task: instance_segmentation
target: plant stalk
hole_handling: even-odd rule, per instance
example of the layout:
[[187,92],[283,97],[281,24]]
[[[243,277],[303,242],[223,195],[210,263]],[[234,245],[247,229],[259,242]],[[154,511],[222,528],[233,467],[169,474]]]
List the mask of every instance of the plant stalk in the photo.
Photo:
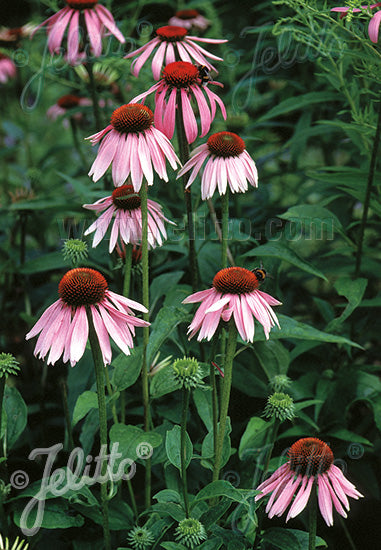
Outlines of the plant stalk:
[[[191,195],[191,190],[185,188],[189,178],[188,174],[183,174],[182,179],[184,193],[184,197],[186,206],[189,246],[189,260],[192,288],[195,292],[198,288],[198,282],[199,278],[197,257],[195,245],[195,228]],[[180,160],[183,165],[189,160],[189,147],[185,133],[184,122],[182,115],[182,105],[180,92],[178,90],[177,95],[176,128],[179,150],[179,156]]]
[[233,361],[235,353],[237,340],[237,330],[233,319],[229,320],[228,337],[224,367],[224,378],[222,390],[220,413],[216,452],[214,464],[213,477],[213,481],[218,481],[221,467],[223,447],[225,435],[231,390],[232,381]]
[[378,116],[375,137],[373,142],[373,146],[369,169],[367,184],[363,208],[362,220],[361,221],[356,257],[355,278],[359,276],[361,268],[363,244],[366,225],[367,223],[371,194],[376,168],[378,151],[379,147],[381,132],[381,96],[378,106]]
[[308,550],[316,550],[316,538],[317,516],[317,501],[316,482],[314,482],[312,488],[310,497],[309,520],[309,543]]
[[222,218],[222,237],[221,242],[222,246],[221,265],[222,269],[226,268],[228,264],[227,262],[228,258],[227,253],[228,255],[228,244],[229,212],[229,191],[228,186],[225,194],[221,196]]
[[183,390],[182,411],[181,432],[181,474],[183,494],[184,503],[186,518],[189,518],[189,504],[188,495],[186,465],[186,440],[187,416],[188,412],[190,395],[190,391],[184,387]]
[[[107,415],[105,393],[104,365],[100,345],[95,330],[90,310],[86,308],[87,317],[89,326],[89,338],[94,364],[95,369],[98,403],[100,438],[100,442],[101,448],[107,449],[108,445],[107,436]],[[101,483],[101,499],[102,521],[104,540],[104,546],[105,550],[111,550],[111,540],[109,526],[108,499],[107,496],[107,483]],[[105,476],[107,471],[107,462],[103,459],[101,467],[101,477]]]
[[[149,269],[148,246],[148,217],[147,194],[147,184],[143,182],[140,192],[142,220],[142,303],[149,311]],[[143,327],[143,362],[141,374],[144,415],[144,430],[149,432],[150,426],[150,414],[149,391],[148,369],[147,360],[147,348],[149,340],[149,327]],[[151,502],[151,462],[149,458],[145,462],[146,466],[145,483],[145,501],[146,507],[149,507]],[[143,313],[144,320],[149,321],[149,313]]]
[[123,293],[124,297],[128,297],[130,292],[131,271],[132,263],[132,255],[133,245],[131,244],[126,244],[125,249],[125,269],[124,274]]

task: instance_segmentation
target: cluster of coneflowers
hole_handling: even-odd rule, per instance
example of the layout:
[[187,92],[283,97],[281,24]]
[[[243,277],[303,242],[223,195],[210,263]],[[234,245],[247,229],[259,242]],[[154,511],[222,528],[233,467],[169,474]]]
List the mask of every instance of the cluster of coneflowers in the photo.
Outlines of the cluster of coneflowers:
[[[59,299],[46,310],[28,334],[27,339],[39,335],[34,354],[52,364],[60,359],[74,366],[83,355],[88,339],[100,354],[103,365],[111,364],[112,357],[109,336],[126,355],[134,345],[135,326],[148,331],[148,287],[148,250],[161,245],[166,237],[165,223],[173,223],[166,218],[160,205],[147,197],[148,186],[152,186],[157,178],[168,182],[167,162],[183,181],[186,200],[191,200],[189,189],[197,177],[201,176],[201,199],[209,202],[217,192],[223,201],[222,240],[222,268],[214,277],[211,288],[195,292],[183,301],[188,304],[201,303],[188,329],[190,339],[198,333],[197,340],[211,340],[222,327],[227,327],[228,338],[224,368],[224,380],[215,458],[214,479],[218,479],[228,410],[233,361],[238,334],[244,342],[254,342],[255,319],[261,324],[267,340],[272,328],[279,323],[272,306],[280,305],[279,301],[258,288],[266,274],[263,269],[251,270],[226,264],[227,241],[226,228],[230,193],[244,193],[259,184],[257,170],[242,138],[235,133],[224,131],[212,134],[188,155],[190,144],[209,133],[218,108],[226,119],[225,106],[213,87],[222,86],[207,73],[217,71],[211,62],[223,60],[209,52],[200,44],[223,44],[225,40],[188,35],[189,25],[180,26],[181,17],[177,16],[176,23],[159,28],[151,41],[125,57],[132,58],[131,71],[137,77],[142,67],[150,60],[155,85],[115,109],[107,126],[88,138],[99,150],[88,174],[96,183],[110,170],[114,188],[110,195],[83,206],[99,215],[84,234],[94,233],[93,247],[97,246],[110,230],[109,252],[121,247],[143,246],[143,305],[128,298],[128,286],[125,297],[111,291],[103,275],[94,269],[77,267],[65,274],[58,285]],[[333,454],[325,444],[314,438],[299,440],[290,449],[290,461],[259,486],[259,499],[272,491],[267,507],[270,516],[282,514],[296,494],[287,518],[296,516],[306,505],[313,487],[317,486],[320,509],[326,522],[332,525],[332,504],[342,516],[348,508],[347,495],[356,498],[360,495],[333,463]],[[47,26],[48,48],[52,54],[59,53],[66,32],[67,40],[66,55],[69,65],[79,65],[90,55],[97,57],[102,53],[102,39],[111,32],[121,43],[125,41],[110,12],[96,0],[67,0],[65,7],[38,27]],[[171,142],[176,130],[180,152],[178,157]],[[154,94],[154,110],[143,103]],[[145,313],[144,320],[137,318],[133,310]],[[67,96],[67,102],[80,103]]]

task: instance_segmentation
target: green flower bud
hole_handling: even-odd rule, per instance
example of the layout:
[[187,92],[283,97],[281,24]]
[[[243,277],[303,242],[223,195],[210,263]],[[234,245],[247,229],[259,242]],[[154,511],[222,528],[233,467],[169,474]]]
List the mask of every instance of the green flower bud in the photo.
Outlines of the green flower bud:
[[290,378],[286,375],[281,374],[279,375],[275,375],[271,380],[269,385],[274,392],[281,392],[289,388],[290,387],[292,382]]
[[175,536],[176,540],[187,547],[192,549],[203,541],[207,539],[206,531],[204,527],[201,522],[197,520],[192,518],[188,518],[181,521],[175,531]]
[[8,538],[3,539],[2,535],[0,535],[0,549],[9,550],[27,550],[29,547],[29,543],[28,543],[24,540],[19,540],[19,537],[16,538],[12,546],[11,545]]
[[77,266],[80,262],[88,257],[88,248],[87,243],[79,239],[69,239],[64,242],[62,250],[64,259],[72,262],[73,266]]
[[276,418],[282,422],[286,420],[292,420],[295,416],[295,409],[293,400],[291,396],[287,394],[283,393],[276,392],[268,397],[268,399],[263,415],[267,418]]
[[173,375],[179,386],[179,388],[184,388],[190,390],[198,387],[203,385],[201,369],[198,362],[195,358],[189,358],[185,357],[182,359],[177,359],[173,364]]
[[12,354],[4,353],[0,353],[0,378],[4,376],[7,377],[9,374],[14,375],[18,375],[20,370],[19,364],[16,360]]
[[152,532],[148,529],[144,527],[139,527],[137,526],[131,530],[127,537],[128,543],[132,546],[134,550],[145,550],[151,546],[154,542],[154,538]]

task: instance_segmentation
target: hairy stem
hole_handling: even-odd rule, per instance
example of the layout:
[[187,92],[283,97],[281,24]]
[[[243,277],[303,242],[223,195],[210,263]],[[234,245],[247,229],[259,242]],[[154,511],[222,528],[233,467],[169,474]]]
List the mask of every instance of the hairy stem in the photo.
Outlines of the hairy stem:
[[186,439],[187,417],[189,405],[190,392],[187,388],[183,388],[183,401],[182,410],[181,433],[181,476],[184,502],[186,518],[190,517],[189,516],[189,505],[187,484],[186,463]]
[[[89,328],[89,337],[95,370],[98,402],[100,437],[100,442],[101,448],[105,449],[107,454],[107,415],[105,395],[104,365],[99,342],[95,330],[90,309],[86,309]],[[107,484],[103,482],[100,487],[101,491],[101,499],[102,521],[104,540],[104,546],[105,550],[111,550],[111,540],[109,526],[108,499],[107,498]],[[101,469],[101,476],[104,477],[107,471],[107,462],[103,459]]]
[[225,194],[221,196],[222,218],[222,237],[221,242],[222,246],[221,265],[222,269],[227,268],[228,238],[229,214],[229,191],[228,186]]
[[316,538],[317,516],[317,502],[316,483],[314,482],[313,484],[309,501],[310,506],[309,511],[309,543],[308,550],[316,550]]

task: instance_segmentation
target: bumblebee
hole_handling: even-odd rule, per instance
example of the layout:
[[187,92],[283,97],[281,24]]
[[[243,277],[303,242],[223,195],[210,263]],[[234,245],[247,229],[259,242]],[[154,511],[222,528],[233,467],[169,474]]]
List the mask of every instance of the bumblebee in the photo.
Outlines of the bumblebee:
[[201,81],[202,84],[205,84],[211,81],[212,81],[212,79],[210,75],[208,67],[205,65],[197,65],[197,68],[199,73],[199,77]]
[[256,268],[252,270],[257,279],[259,284],[261,284],[265,279],[267,275],[267,274],[265,270],[262,266],[260,268]]

